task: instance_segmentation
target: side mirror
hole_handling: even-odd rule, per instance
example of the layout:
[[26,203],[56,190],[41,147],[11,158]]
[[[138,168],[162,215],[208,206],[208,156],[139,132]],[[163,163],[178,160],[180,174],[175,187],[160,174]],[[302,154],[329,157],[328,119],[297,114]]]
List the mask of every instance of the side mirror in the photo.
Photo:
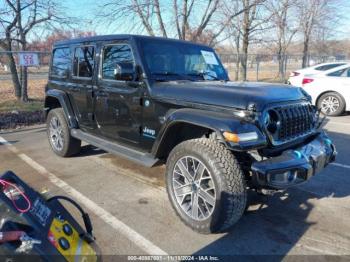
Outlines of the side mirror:
[[116,80],[129,81],[130,81],[134,80],[135,74],[135,69],[134,64],[130,63],[117,63],[115,68],[114,71],[114,75]]

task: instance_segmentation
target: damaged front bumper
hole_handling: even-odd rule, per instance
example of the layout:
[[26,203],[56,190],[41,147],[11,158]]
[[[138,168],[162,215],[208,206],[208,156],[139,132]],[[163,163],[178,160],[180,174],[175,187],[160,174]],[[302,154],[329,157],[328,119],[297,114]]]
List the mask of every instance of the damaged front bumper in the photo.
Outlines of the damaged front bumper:
[[259,188],[284,189],[289,187],[306,181],[326,167],[328,163],[333,162],[337,154],[337,152],[333,143],[323,131],[314,139],[309,143],[299,148],[285,151],[279,156],[270,158],[266,160],[254,162],[251,167],[253,174],[253,182],[255,186]]

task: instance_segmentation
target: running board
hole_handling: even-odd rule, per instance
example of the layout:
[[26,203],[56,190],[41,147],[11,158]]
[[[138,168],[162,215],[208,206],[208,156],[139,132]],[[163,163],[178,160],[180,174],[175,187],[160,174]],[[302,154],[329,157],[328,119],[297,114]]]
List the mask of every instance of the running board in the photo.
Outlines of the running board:
[[151,154],[147,153],[143,153],[129,148],[114,142],[109,141],[105,139],[94,136],[82,131],[79,129],[71,129],[71,135],[76,138],[84,141],[92,145],[111,153],[127,159],[147,167],[151,167],[155,165],[159,160],[158,158],[154,158]]

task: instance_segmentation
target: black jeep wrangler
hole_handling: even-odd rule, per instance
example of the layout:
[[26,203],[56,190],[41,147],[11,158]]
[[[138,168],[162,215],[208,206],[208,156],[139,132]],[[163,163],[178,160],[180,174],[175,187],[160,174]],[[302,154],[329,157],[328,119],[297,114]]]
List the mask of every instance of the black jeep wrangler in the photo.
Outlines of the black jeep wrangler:
[[61,41],[54,45],[45,102],[45,110],[47,114],[47,135],[53,151],[64,158],[79,153],[82,140],[103,149],[149,167],[166,161],[166,181],[169,198],[179,217],[194,230],[204,233],[225,231],[239,220],[246,208],[247,188],[258,190],[279,190],[304,182],[335,159],[336,151],[332,142],[323,131],[319,130],[319,115],[310,98],[302,89],[285,85],[265,83],[230,82],[226,71],[212,48],[204,45],[169,39],[131,35],[109,35]]

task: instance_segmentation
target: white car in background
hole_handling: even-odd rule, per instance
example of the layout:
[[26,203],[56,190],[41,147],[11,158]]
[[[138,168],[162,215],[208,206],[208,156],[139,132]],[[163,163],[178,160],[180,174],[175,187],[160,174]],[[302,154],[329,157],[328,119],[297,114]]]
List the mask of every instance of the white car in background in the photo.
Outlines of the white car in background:
[[326,115],[332,116],[336,116],[340,115],[345,111],[350,111],[350,63],[344,63],[346,64],[317,74],[305,75],[302,80],[302,87],[312,98],[313,103]]
[[305,68],[291,72],[290,77],[289,75],[288,83],[294,86],[301,87],[302,85],[302,81],[305,75],[322,73],[322,72],[335,68],[339,66],[343,66],[349,62],[341,61],[337,61],[335,62],[324,63]]

